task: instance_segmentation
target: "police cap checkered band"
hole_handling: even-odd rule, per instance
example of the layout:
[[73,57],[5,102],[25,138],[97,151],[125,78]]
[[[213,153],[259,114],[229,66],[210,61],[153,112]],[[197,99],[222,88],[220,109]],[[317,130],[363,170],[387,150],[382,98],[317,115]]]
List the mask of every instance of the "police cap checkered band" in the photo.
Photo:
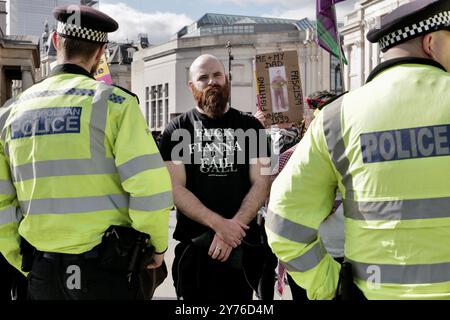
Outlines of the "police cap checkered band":
[[378,42],[382,51],[385,51],[389,48],[403,42],[421,35],[432,32],[436,30],[443,29],[450,26],[450,11],[446,11],[438,14],[425,20],[413,25],[404,27],[381,38]]
[[116,21],[107,15],[91,7],[80,5],[64,5],[54,8],[53,14],[58,23],[57,31],[61,36],[80,39],[93,42],[106,43],[107,41],[107,33],[116,31],[118,29],[118,25]]
[[385,16],[381,18],[380,25],[370,30],[366,38],[371,42],[378,42],[383,53],[392,47],[425,34],[440,30],[450,30],[450,0],[415,0],[400,7]]
[[70,24],[66,24],[62,22],[58,22],[57,31],[58,34],[64,37],[72,38],[76,38],[92,42],[104,43],[108,42],[108,33],[104,32],[93,30],[89,28],[84,28],[76,25]]

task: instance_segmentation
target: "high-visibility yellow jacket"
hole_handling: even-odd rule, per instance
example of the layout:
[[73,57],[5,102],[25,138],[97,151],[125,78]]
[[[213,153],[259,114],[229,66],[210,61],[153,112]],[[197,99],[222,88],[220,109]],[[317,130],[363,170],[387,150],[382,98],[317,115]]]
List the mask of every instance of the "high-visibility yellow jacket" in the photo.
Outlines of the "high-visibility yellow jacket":
[[130,226],[151,236],[150,242],[160,254],[167,249],[169,211],[173,203],[172,198],[170,177],[140,110],[136,97],[119,88],[107,85],[97,81],[81,68],[74,65],[60,65],[50,78],[25,91],[17,99],[9,101],[1,110],[0,121],[1,132],[0,161],[0,251],[10,263],[19,269],[21,262],[19,251],[19,234],[40,251],[76,254],[86,252],[101,242],[104,231],[111,225]]
[[446,299],[450,298],[450,172],[450,75],[438,64],[430,60],[410,58],[385,62],[375,69],[365,86],[347,94],[325,107],[315,120],[288,163],[272,186],[269,208],[270,212],[266,224],[269,242],[276,255],[282,260],[297,283],[307,289],[309,299],[332,299],[335,295],[340,267],[325,251],[317,232],[320,224],[330,213],[337,187],[343,196],[345,219],[345,257],[352,263],[355,283],[368,299]]

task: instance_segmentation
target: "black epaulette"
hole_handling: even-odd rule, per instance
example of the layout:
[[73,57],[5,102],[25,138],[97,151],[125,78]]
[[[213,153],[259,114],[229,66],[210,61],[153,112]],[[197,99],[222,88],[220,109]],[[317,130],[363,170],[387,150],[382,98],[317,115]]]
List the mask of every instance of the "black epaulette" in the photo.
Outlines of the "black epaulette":
[[321,110],[323,110],[323,108],[335,101],[347,93],[349,92],[347,91],[346,91],[342,93],[337,95],[336,96],[332,98],[321,106],[320,109]]
[[113,86],[118,88],[133,96],[134,98],[135,96],[138,101],[138,103],[140,103],[139,101],[139,97],[134,93],[127,89],[115,84],[113,84]]

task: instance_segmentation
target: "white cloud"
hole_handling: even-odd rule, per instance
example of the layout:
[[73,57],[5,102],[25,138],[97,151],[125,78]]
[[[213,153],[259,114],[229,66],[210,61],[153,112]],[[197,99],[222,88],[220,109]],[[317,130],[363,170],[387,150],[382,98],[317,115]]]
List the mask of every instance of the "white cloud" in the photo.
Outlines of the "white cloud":
[[[230,2],[241,6],[264,5],[273,5],[276,9],[264,15],[270,17],[276,17],[294,19],[301,19],[306,17],[311,19],[315,19],[316,13],[316,0],[217,0],[221,2]],[[336,12],[339,21],[343,21],[345,15],[351,11],[354,7],[356,0],[347,0],[336,4]]]
[[169,40],[171,36],[181,29],[183,26],[191,24],[194,21],[184,14],[178,14],[167,12],[142,13],[122,2],[116,4],[112,4],[102,1],[100,5],[100,10],[109,15],[119,23],[119,30],[109,35],[109,39],[112,41],[136,40],[139,33],[148,33],[150,43],[157,44]]
[[294,8],[288,9],[284,8],[284,10],[277,9],[272,12],[265,15],[263,16],[282,18],[299,20],[304,18],[308,18],[314,20],[315,20],[315,6],[311,5],[306,5],[301,8]]
[[239,5],[243,6],[254,5],[272,5],[270,4],[280,5],[284,7],[292,7],[301,5],[305,5],[307,3],[316,2],[313,0],[218,0],[218,2],[230,2]]

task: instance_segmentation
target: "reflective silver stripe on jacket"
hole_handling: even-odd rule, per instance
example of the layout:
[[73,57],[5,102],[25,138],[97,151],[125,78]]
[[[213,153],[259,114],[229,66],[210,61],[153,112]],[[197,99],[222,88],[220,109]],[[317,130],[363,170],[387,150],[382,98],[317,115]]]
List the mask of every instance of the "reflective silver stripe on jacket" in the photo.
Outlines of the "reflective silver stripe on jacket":
[[145,211],[155,211],[164,209],[172,206],[173,204],[172,192],[168,191],[170,192],[165,192],[149,196],[143,197],[130,197],[130,209],[134,210]]
[[340,174],[343,180],[342,182],[345,187],[345,199],[354,199],[353,190],[353,179],[349,172],[350,162],[346,155],[346,147],[343,139],[341,122],[343,118],[342,113],[342,102],[345,96],[345,94],[323,109],[323,129],[330,156],[336,169]]
[[318,242],[308,251],[300,256],[294,259],[287,262],[283,261],[282,263],[285,265],[287,270],[293,272],[305,272],[312,269],[318,265],[326,255],[326,250],[323,245],[322,242]]
[[70,159],[60,160],[40,161],[19,166],[13,167],[12,174],[14,181],[22,181],[37,178],[74,175],[109,174],[118,173],[113,158],[106,158],[106,149],[104,144],[107,112],[109,98],[114,88],[101,83],[99,83],[92,102],[92,110],[90,122],[90,147],[91,159]]
[[58,214],[79,213],[110,210],[115,210],[123,208],[128,208],[129,204],[129,196],[125,194],[117,194],[115,195],[110,195],[89,197],[67,198],[37,199],[33,199],[30,201],[20,201],[20,206],[29,214]]
[[12,109],[13,103],[16,101],[13,97],[6,102],[0,110],[1,111],[0,120],[0,130],[2,130],[2,132],[1,137],[4,142],[5,140],[6,133],[4,129],[5,125],[5,124],[9,116]]
[[20,205],[29,214],[62,214],[79,213],[111,210],[124,209],[129,208],[134,210],[151,211],[162,210],[172,205],[172,192],[165,192],[147,197],[130,197],[126,194],[107,195],[103,196],[68,198],[34,199],[30,201],[20,201]]
[[349,261],[352,265],[354,277],[362,280],[390,284],[425,284],[446,282],[450,282],[450,262],[443,263],[429,264],[400,265],[384,264],[372,264]]
[[346,217],[356,220],[385,220],[389,221],[421,219],[446,218],[450,218],[450,198],[444,198],[419,199],[407,200],[373,201],[364,201],[344,200],[344,211]]
[[281,216],[275,213],[268,209],[265,224],[267,228],[277,235],[292,241],[306,244],[314,242],[317,238],[318,230],[296,223]]
[[16,193],[16,191],[12,183],[8,180],[0,180],[0,194],[5,195],[15,195]]
[[19,211],[15,205],[13,206],[9,206],[6,208],[2,210],[0,210],[0,226],[8,224],[14,222],[19,222],[21,218],[21,215]]
[[2,113],[0,117],[0,125],[1,135],[0,137],[3,143],[4,147],[4,152],[6,157],[9,158],[9,147],[7,143],[6,142],[6,133],[7,131],[5,127],[6,122],[11,112],[13,105],[16,101],[16,99],[14,98],[10,98],[5,104],[2,108]]
[[123,182],[136,175],[142,172],[153,169],[161,168],[165,166],[159,153],[148,155],[144,155],[133,159],[121,165],[117,168],[122,182]]
[[34,178],[53,177],[62,176],[81,175],[104,174],[112,174],[116,172],[115,164],[113,159],[99,159],[95,162],[92,158],[88,160],[56,160],[42,161],[19,166],[13,167],[13,175],[15,182],[28,180]]

